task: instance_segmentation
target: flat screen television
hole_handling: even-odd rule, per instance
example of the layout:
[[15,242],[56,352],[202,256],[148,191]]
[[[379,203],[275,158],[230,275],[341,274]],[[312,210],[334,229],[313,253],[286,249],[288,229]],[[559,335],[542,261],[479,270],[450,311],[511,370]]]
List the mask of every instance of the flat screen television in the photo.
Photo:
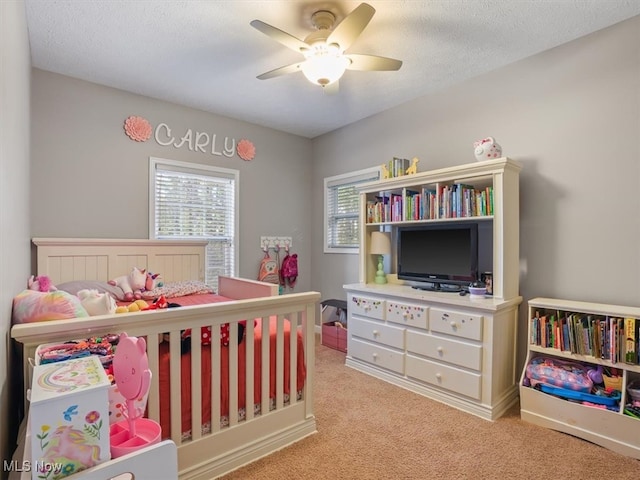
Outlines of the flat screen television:
[[474,223],[440,223],[401,227],[397,228],[397,275],[399,279],[423,283],[416,287],[431,290],[447,290],[458,291],[460,285],[466,285],[477,280],[478,274],[478,225]]

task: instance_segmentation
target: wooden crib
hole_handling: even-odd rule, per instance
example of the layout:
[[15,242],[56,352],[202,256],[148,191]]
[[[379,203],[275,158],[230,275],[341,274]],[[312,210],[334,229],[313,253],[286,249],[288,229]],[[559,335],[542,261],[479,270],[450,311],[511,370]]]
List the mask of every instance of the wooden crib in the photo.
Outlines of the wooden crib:
[[[146,337],[149,362],[153,374],[147,406],[149,418],[159,421],[161,405],[160,376],[161,348],[169,350],[170,411],[171,439],[177,445],[179,479],[209,479],[218,477],[314,433],[316,425],[313,409],[313,390],[315,323],[320,293],[312,292],[278,295],[278,286],[247,279],[220,277],[217,293],[232,300],[211,304],[13,325],[10,336],[23,345],[25,389],[30,387],[32,364],[37,347],[42,344],[123,332],[129,335]],[[40,239],[33,239],[36,250],[38,275],[48,275],[54,284],[72,281],[91,280],[105,281],[127,273],[134,266],[161,273],[166,283],[188,280],[204,280],[205,241],[186,241],[98,239]],[[228,324],[230,339],[238,338],[239,322],[246,323],[244,346],[233,340],[225,347],[215,340],[206,348],[197,341],[190,342],[190,405],[182,405],[184,383],[180,336],[186,328],[198,333],[201,327],[211,327],[213,332],[219,332],[222,325]],[[228,355],[229,417],[222,421],[219,388],[212,388],[211,411],[202,412],[202,392],[206,383],[213,387],[221,384],[221,355]],[[182,412],[190,408],[190,433],[184,436]],[[201,378],[203,357],[210,363],[210,378]],[[203,413],[211,418],[209,428],[203,428]],[[238,380],[242,374],[248,381],[239,389]],[[238,401],[238,391],[244,390],[245,396]],[[256,405],[254,392],[262,392]],[[272,333],[259,337],[260,331]],[[301,384],[300,371],[305,372]],[[257,348],[254,338],[260,338]],[[270,374],[269,365],[275,365]]]

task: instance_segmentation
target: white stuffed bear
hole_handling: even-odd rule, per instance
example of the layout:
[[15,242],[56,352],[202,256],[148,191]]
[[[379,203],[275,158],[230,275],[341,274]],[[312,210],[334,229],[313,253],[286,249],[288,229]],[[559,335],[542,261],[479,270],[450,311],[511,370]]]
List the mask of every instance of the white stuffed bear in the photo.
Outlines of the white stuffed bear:
[[131,301],[143,298],[142,297],[142,292],[145,288],[147,276],[146,273],[146,269],[139,269],[135,266],[128,275],[121,276],[107,282],[111,285],[116,286],[122,289],[124,294],[124,301]]
[[114,314],[116,310],[116,304],[115,299],[106,293],[101,293],[97,290],[93,289],[84,289],[77,292],[77,296],[80,300],[82,305],[90,316],[112,314]]

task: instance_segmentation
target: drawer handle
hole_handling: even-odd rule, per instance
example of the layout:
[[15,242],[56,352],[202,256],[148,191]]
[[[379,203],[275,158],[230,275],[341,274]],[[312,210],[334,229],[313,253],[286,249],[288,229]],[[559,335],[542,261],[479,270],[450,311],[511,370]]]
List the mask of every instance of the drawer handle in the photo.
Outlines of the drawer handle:
[[406,310],[403,314],[404,319],[405,318],[409,318],[410,315],[408,311],[407,313]]
[[374,329],[372,333],[374,337],[377,337],[379,335],[379,331],[375,330]]
[[436,348],[438,349],[436,349],[439,354],[442,354],[443,353],[443,349],[440,345],[439,347]]
[[368,305],[366,305],[365,307],[364,305],[364,310],[367,311],[368,311],[372,308]]
[[456,327],[457,329],[457,323],[455,321],[451,321],[450,324],[451,327],[455,329]]
[[373,353],[372,356],[374,360],[376,360],[378,356],[378,355],[377,353]]
[[442,376],[441,373],[436,373],[436,378],[439,382],[440,381],[442,380]]

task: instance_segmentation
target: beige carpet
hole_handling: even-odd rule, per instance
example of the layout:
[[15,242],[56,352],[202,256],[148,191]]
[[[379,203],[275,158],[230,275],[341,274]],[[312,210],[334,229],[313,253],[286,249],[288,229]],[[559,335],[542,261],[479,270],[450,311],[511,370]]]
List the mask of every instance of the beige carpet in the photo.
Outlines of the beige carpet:
[[[578,438],[529,424],[520,420],[518,407],[514,408],[495,422],[490,422],[396,387],[344,366],[345,354],[318,344],[316,348],[315,407],[318,433],[228,475],[224,479],[263,479],[267,480],[304,479],[512,479],[640,480],[640,461],[622,456]],[[637,433],[640,437],[640,420]]]

